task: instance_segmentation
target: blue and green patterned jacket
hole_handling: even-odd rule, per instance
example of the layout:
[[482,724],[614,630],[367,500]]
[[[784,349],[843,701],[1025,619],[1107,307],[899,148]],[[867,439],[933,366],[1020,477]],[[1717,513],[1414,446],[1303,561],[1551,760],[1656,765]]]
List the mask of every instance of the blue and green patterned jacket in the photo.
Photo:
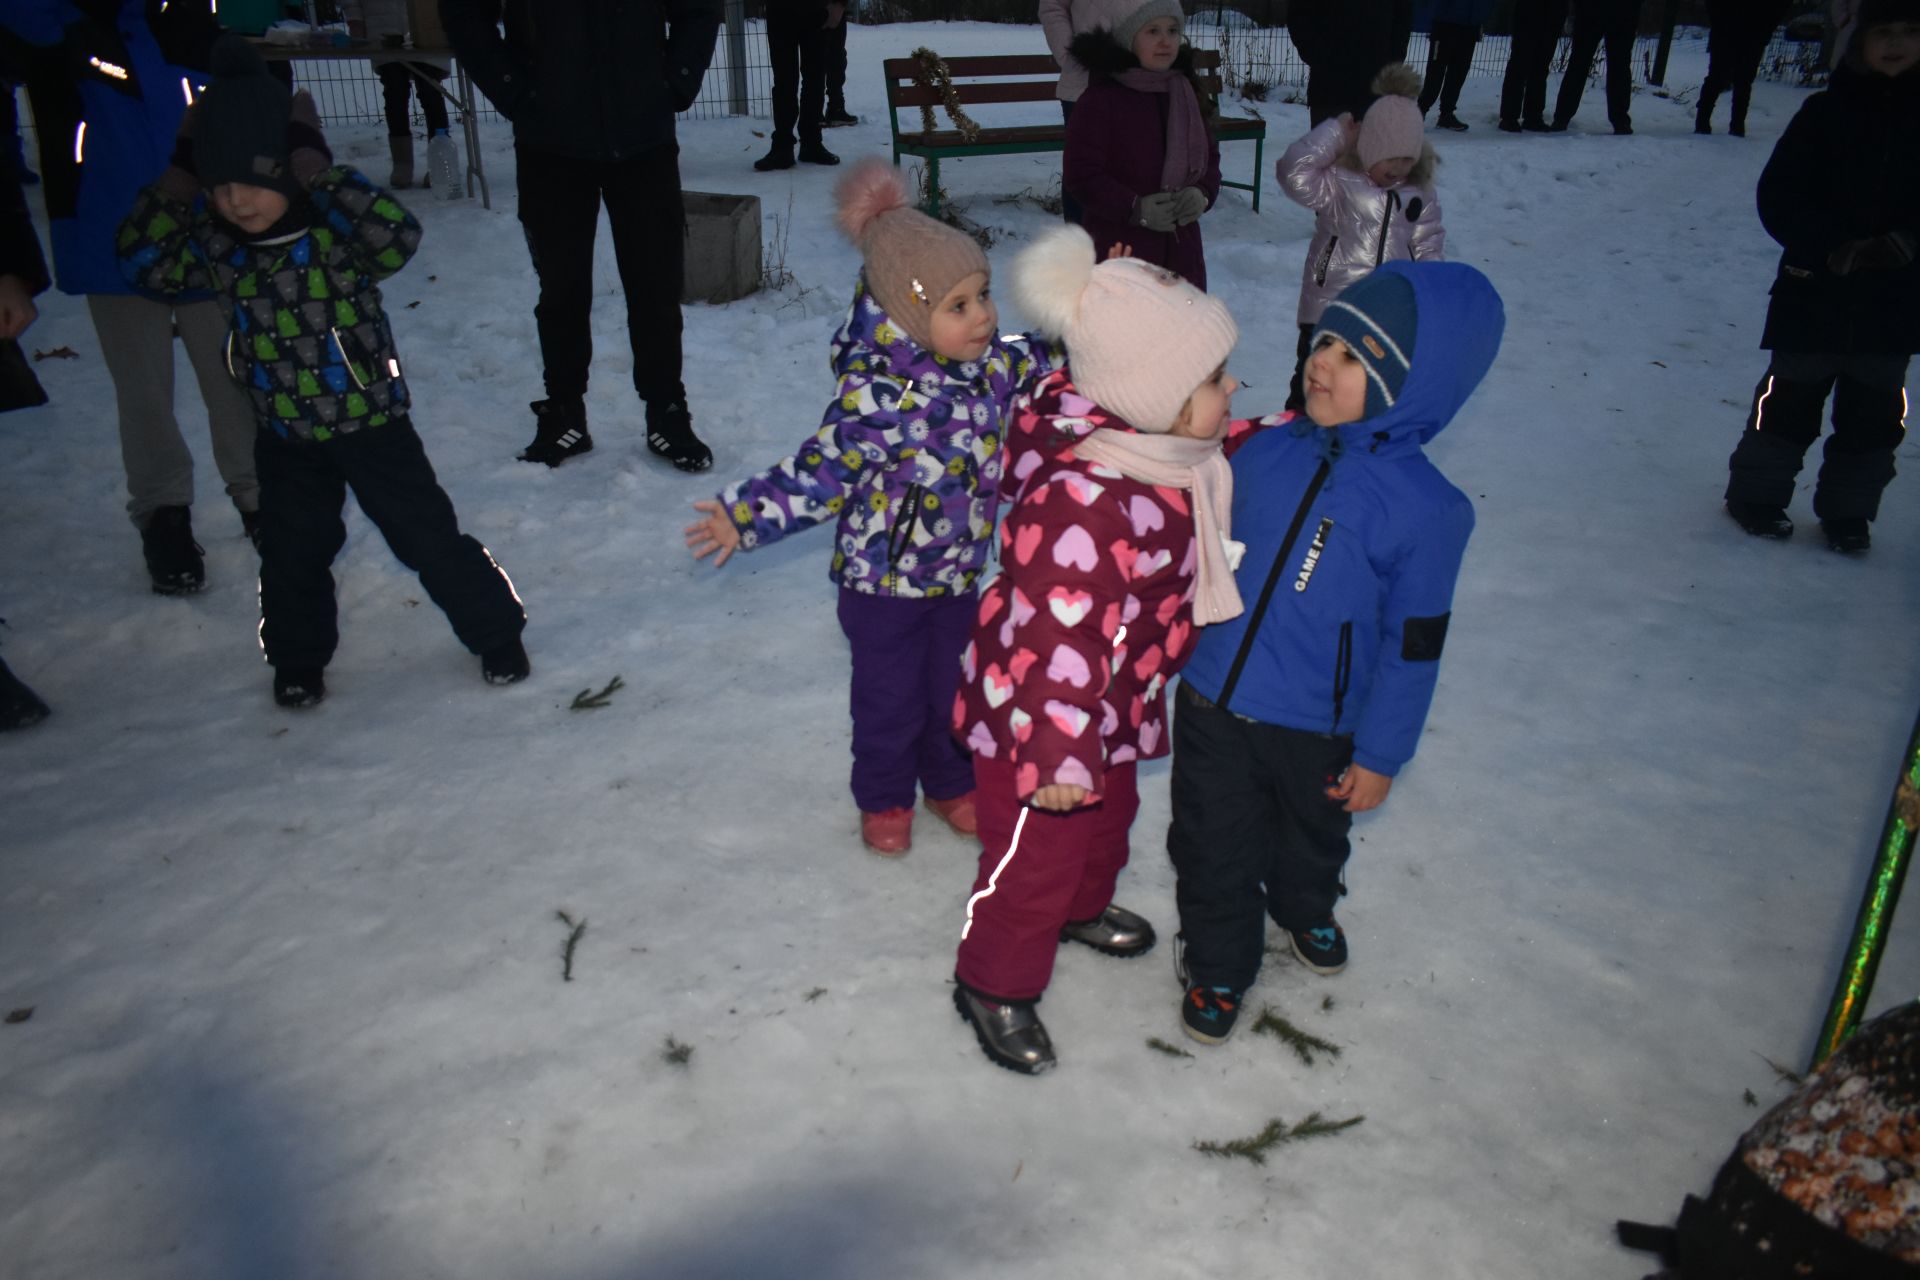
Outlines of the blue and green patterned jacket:
[[282,436],[317,441],[384,424],[405,412],[410,400],[377,283],[402,268],[418,247],[422,227],[392,196],[353,168],[337,166],[318,174],[307,191],[314,212],[307,230],[293,237],[266,243],[242,241],[212,215],[203,193],[184,203],[156,185],[144,189],[119,231],[117,246],[123,273],[137,289],[163,297],[212,288],[230,319],[227,369],[250,394],[260,423]]

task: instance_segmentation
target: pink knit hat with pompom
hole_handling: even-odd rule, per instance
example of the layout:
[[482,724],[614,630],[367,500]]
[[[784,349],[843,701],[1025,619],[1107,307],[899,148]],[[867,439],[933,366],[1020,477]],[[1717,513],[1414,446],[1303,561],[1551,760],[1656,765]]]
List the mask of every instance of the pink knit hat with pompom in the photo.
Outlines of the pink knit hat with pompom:
[[915,209],[901,172],[881,158],[871,158],[855,166],[835,187],[839,224],[863,254],[866,284],[891,321],[922,349],[931,350],[931,321],[934,307],[960,282],[973,273],[991,274],[986,254],[972,237]]
[[1391,64],[1376,75],[1371,87],[1379,96],[1366,110],[1357,141],[1357,151],[1362,167],[1369,168],[1381,161],[1404,158],[1418,160],[1425,147],[1425,123],[1414,97],[1421,84],[1418,73],[1402,65]]

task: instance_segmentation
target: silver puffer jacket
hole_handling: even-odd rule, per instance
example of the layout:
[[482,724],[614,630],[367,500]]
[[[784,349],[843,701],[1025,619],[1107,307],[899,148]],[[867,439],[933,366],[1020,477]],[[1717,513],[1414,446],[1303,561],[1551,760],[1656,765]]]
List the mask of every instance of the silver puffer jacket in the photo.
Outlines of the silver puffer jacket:
[[1288,197],[1316,212],[1316,227],[1306,263],[1298,310],[1299,324],[1316,325],[1327,303],[1347,286],[1371,273],[1383,260],[1441,260],[1444,256],[1445,230],[1431,180],[1437,157],[1424,143],[1421,157],[1404,182],[1387,190],[1374,185],[1359,164],[1355,148],[1358,132],[1347,115],[1326,120],[1290,145],[1276,166],[1278,181]]

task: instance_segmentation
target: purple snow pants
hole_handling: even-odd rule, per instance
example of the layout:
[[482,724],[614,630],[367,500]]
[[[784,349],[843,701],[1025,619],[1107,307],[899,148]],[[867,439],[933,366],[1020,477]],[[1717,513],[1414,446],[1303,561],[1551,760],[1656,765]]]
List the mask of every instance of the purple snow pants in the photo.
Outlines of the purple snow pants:
[[972,757],[952,735],[950,725],[960,673],[960,657],[969,638],[978,603],[976,594],[933,598],[883,597],[842,589],[837,614],[852,649],[851,711],[853,726],[851,788],[859,810],[873,813],[914,806],[916,782],[929,799],[948,800],[974,790]]

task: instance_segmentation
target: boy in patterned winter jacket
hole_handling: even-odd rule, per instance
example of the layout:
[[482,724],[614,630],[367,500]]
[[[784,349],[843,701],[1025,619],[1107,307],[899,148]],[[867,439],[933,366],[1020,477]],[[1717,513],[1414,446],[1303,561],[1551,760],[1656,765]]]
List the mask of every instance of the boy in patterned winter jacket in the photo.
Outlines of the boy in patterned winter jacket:
[[695,506],[704,517],[685,532],[696,557],[717,553],[715,564],[831,518],[838,522],[830,576],[840,587],[838,614],[852,649],[853,790],[865,845],[881,854],[898,855],[910,848],[916,781],[930,809],[963,835],[975,831],[972,763],[947,726],[975,601],[974,585],[989,557],[1002,471],[1004,424],[1015,396],[1053,361],[1046,345],[998,334],[986,256],[972,238],[917,211],[891,165],[876,159],[854,169],[838,187],[839,221],[864,254],[863,280],[831,353],[840,388],[820,427],[793,456]]
[[526,618],[511,584],[483,545],[460,531],[452,504],[438,483],[408,413],[410,401],[377,282],[403,267],[418,245],[421,227],[404,208],[355,169],[333,166],[307,94],[292,99],[243,39],[224,36],[213,52],[213,80],[188,121],[172,167],[142,194],[118,233],[122,269],[137,288],[161,295],[212,288],[230,319],[227,368],[252,398],[259,426],[254,449],[262,488],[261,644],[274,673],[275,702],[290,708],[314,706],[326,695],[323,674],[338,642],[331,562],[345,541],[341,510],[348,487],[401,562],[413,570],[493,684],[525,679],[530,667],[519,638]]

